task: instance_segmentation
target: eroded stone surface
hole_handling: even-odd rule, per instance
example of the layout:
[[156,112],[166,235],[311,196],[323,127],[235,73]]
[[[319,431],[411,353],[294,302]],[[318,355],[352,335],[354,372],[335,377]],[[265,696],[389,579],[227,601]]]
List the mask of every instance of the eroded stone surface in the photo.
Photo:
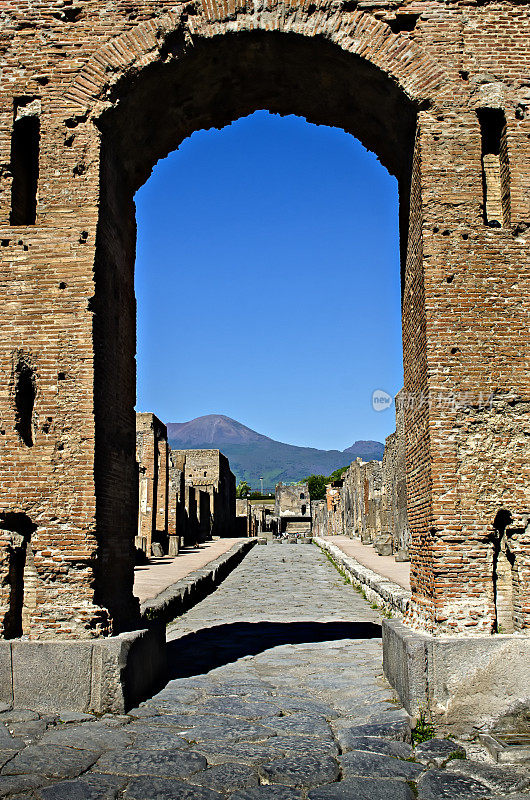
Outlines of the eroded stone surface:
[[417,745],[414,750],[415,757],[417,760],[427,764],[433,764],[440,767],[446,761],[453,758],[465,758],[466,752],[462,746],[449,739],[438,739],[436,738]]
[[409,780],[414,780],[425,770],[424,766],[387,755],[360,751],[352,751],[341,756],[340,761],[343,774],[346,778],[356,776],[395,778],[399,777]]
[[130,782],[127,787],[123,796],[124,800],[221,800],[223,795],[209,788],[191,785],[178,780],[159,778],[152,778],[140,777]]
[[42,745],[30,745],[18,754],[2,769],[2,775],[29,775],[33,774],[50,778],[62,778],[76,776],[90,768],[99,757],[100,752],[85,750],[79,750],[59,745]]
[[126,779],[116,776],[97,774],[87,774],[75,780],[63,781],[59,783],[39,789],[36,793],[36,797],[40,800],[115,800],[120,790],[124,787]]
[[309,787],[332,782],[338,780],[340,772],[337,761],[329,756],[296,755],[277,760],[269,764],[261,765],[258,770],[261,782],[271,784],[282,784],[295,787]]
[[130,748],[107,753],[100,758],[96,766],[98,772],[133,776],[148,775],[178,778],[184,778],[206,768],[207,762],[204,756],[192,751],[184,752],[180,749],[166,750],[161,751],[157,750],[135,749]]
[[235,763],[224,763],[210,768],[193,776],[191,779],[193,783],[220,791],[231,791],[236,789],[254,786],[258,784],[258,778],[255,770],[248,766]]
[[301,800],[302,796],[300,791],[289,787],[268,785],[263,785],[255,788],[238,791],[231,796],[231,800]]
[[414,795],[411,789],[405,782],[389,779],[359,778],[350,778],[341,782],[319,787],[310,791],[308,795],[309,800],[414,800]]
[[358,736],[349,729],[338,731],[337,737],[343,753],[353,750],[361,750],[383,754],[401,758],[409,758],[412,754],[413,750],[410,744],[404,742],[381,739],[376,737],[362,736]]
[[418,781],[419,800],[476,800],[480,798],[488,798],[494,793],[486,784],[474,779],[444,770],[430,770]]

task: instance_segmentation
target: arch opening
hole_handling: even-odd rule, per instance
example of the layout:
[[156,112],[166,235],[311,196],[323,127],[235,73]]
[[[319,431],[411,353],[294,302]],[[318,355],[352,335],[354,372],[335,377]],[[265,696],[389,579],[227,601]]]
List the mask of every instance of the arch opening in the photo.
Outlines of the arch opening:
[[[96,582],[96,598],[114,616],[117,631],[124,614],[122,584],[131,581],[131,570],[125,566],[132,561],[138,502],[138,487],[136,482],[134,409],[136,393],[135,343],[136,339],[136,305],[134,293],[134,269],[136,250],[135,191],[147,180],[155,163],[177,148],[181,141],[198,129],[219,128],[261,109],[282,115],[293,114],[311,122],[341,128],[361,141],[398,180],[400,200],[400,241],[402,272],[406,256],[410,187],[417,109],[395,81],[372,64],[345,52],[322,37],[305,38],[300,35],[259,31],[204,39],[183,55],[183,41],[174,41],[174,51],[136,75],[127,75],[111,90],[112,107],[97,120],[102,135],[100,169],[100,212],[96,243],[94,318],[95,375],[97,522],[100,544]],[[101,566],[107,563],[116,565],[112,574]],[[115,574],[123,565],[123,581]],[[121,480],[117,478],[116,464],[120,464]],[[125,499],[123,487],[130,487]]]

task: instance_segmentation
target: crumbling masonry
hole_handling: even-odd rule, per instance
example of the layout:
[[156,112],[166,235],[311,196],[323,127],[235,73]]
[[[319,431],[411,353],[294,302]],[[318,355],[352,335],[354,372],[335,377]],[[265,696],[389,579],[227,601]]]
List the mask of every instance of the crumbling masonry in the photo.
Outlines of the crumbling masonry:
[[[6,0],[1,10],[0,165],[0,274],[2,303],[0,347],[1,627],[3,635],[42,638],[107,635],[139,624],[132,589],[138,498],[135,452],[135,225],[133,197],[156,163],[196,129],[222,126],[257,109],[302,116],[315,123],[338,126],[358,137],[399,180],[406,450],[406,482],[413,600],[409,624],[434,633],[489,633],[496,629],[500,600],[517,631],[530,625],[529,296],[530,165],[529,4],[516,2],[386,0],[354,3],[215,2],[52,0],[28,3]],[[505,575],[511,588],[500,590]]]
[[382,554],[398,553],[404,561],[408,556],[410,536],[407,514],[405,439],[403,394],[399,393],[395,399],[396,417],[396,431],[386,439],[383,460],[364,462],[358,458],[349,467],[340,478],[326,487],[326,501],[312,503],[313,528],[316,535],[345,535],[360,538],[364,544],[375,544]]
[[215,536],[230,536],[234,534],[236,512],[235,505],[235,477],[230,469],[228,459],[218,450],[172,450],[167,443],[167,427],[152,413],[136,413],[136,454],[138,465],[139,487],[138,534],[135,540],[135,547],[148,555],[178,555],[180,545],[192,545]]

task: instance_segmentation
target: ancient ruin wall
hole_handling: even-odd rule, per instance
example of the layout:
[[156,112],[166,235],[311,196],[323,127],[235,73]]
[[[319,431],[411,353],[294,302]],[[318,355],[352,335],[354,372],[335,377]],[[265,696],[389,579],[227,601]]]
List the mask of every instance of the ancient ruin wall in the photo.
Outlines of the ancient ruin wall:
[[[31,607],[23,614],[28,636],[104,635],[137,624],[132,589],[133,544],[136,531],[135,414],[134,191],[146,180],[154,163],[195,129],[223,125],[258,108],[306,116],[311,121],[344,127],[375,152],[400,181],[407,480],[414,602],[410,622],[436,632],[492,631],[496,624],[496,569],[500,552],[509,548],[516,626],[528,626],[530,597],[528,419],[530,399],[528,360],[530,103],[528,81],[529,5],[517,2],[401,2],[232,5],[133,0],[22,3],[9,0],[1,8],[2,82],[0,93],[0,275],[3,302],[0,343],[0,438],[3,631],[20,612],[19,575],[31,567]],[[451,407],[438,401],[454,395],[467,400]]]

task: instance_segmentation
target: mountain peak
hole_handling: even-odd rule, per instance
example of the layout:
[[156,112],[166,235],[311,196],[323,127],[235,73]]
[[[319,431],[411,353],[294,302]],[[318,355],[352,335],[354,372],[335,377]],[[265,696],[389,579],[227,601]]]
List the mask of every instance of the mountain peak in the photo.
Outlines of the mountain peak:
[[374,459],[379,460],[383,458],[384,446],[382,443],[372,440],[358,440],[353,443],[353,445],[343,450],[343,454],[351,454],[355,458],[360,457],[364,460],[370,460]]
[[330,475],[336,468],[347,466],[358,456],[367,461],[381,458],[385,446],[378,442],[364,441],[356,442],[345,451],[332,450],[328,451],[282,443],[258,433],[232,418],[218,414],[208,414],[184,423],[167,423],[169,445],[175,449],[219,449],[229,458],[231,467],[238,481],[247,480],[253,488],[259,489],[263,477],[263,489],[271,492],[279,481],[289,482],[301,479],[311,474]]
[[216,448],[228,444],[249,444],[271,442],[272,440],[227,416],[219,414],[208,414],[183,423],[167,423],[168,438],[179,446],[190,448],[209,445]]

